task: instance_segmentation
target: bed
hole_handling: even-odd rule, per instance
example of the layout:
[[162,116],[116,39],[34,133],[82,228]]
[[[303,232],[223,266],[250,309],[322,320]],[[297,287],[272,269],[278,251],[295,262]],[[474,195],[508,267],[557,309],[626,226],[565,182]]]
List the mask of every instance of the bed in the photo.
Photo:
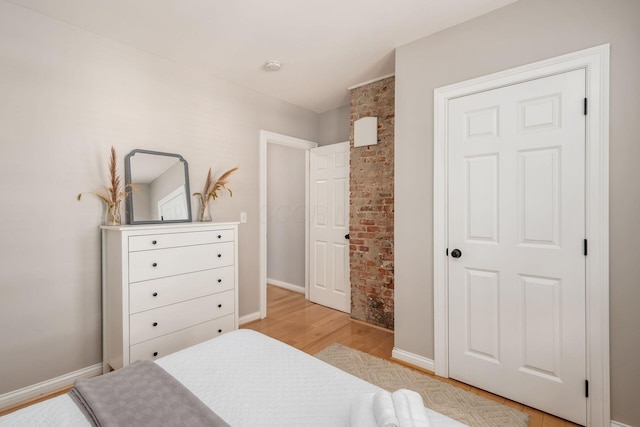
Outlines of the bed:
[[[277,426],[282,427],[330,427],[349,426],[349,414],[351,401],[360,394],[379,391],[378,387],[342,371],[290,346],[251,330],[237,330],[161,358],[155,362],[174,377],[217,414],[233,427]],[[84,415],[68,395],[62,395],[23,409],[0,418],[0,426],[86,426],[90,425]],[[456,427],[464,425],[445,416],[425,408],[433,427]]]

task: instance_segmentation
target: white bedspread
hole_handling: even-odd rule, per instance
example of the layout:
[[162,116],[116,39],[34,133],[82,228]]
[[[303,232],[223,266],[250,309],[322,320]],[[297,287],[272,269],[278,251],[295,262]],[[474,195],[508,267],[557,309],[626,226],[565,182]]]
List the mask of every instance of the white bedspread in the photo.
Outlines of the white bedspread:
[[[282,427],[348,427],[350,418],[349,411],[351,400],[360,394],[380,390],[376,386],[350,375],[298,350],[251,330],[238,330],[159,359],[157,363],[187,387],[200,399],[233,427],[277,426]],[[64,395],[40,403],[0,418],[0,426],[85,426],[89,425],[84,416],[68,396]],[[464,425],[425,408],[429,415],[433,427],[451,427]]]

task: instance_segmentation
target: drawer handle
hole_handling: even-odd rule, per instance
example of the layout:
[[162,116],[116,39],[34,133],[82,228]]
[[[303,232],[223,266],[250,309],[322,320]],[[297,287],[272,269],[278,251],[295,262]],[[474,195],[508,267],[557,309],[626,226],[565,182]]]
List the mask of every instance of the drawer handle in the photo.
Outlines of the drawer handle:
[[157,291],[156,293],[155,291],[152,295],[153,297],[157,297],[158,295]]
[[153,327],[155,327],[159,324],[156,322],[155,322],[153,323]]
[[219,328],[218,333],[222,333],[222,329],[220,329]]
[[153,356],[156,357],[158,356],[158,352],[153,352]]
[[153,240],[152,243],[154,245],[158,244],[157,243],[157,240]]
[[222,279],[218,279],[217,282],[220,283],[222,282]]
[[223,255],[219,254],[217,256],[218,258],[222,258],[220,257]]
[[218,240],[219,239],[223,236],[219,234],[220,235],[217,235]]
[[158,264],[155,262],[153,263],[152,264],[153,267],[157,267]]
[[218,308],[221,308],[222,306],[222,304],[218,304]]

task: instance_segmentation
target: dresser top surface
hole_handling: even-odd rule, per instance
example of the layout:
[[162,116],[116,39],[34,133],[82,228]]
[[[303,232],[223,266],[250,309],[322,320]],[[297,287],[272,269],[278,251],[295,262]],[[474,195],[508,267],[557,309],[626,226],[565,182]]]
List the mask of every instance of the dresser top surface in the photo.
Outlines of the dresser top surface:
[[205,228],[215,228],[234,227],[238,225],[238,222],[222,222],[218,223],[212,222],[192,222],[188,223],[177,223],[155,224],[126,225],[112,226],[100,226],[100,230],[113,231],[143,231],[160,230],[164,231],[170,229],[174,229],[193,230]]

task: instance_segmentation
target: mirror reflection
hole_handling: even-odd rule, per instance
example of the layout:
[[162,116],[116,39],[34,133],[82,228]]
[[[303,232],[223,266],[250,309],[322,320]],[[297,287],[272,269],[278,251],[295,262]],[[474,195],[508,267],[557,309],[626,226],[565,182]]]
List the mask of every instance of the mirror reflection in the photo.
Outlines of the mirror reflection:
[[190,195],[187,163],[180,155],[136,149],[127,155],[125,159],[125,176],[126,184],[131,184],[131,191],[128,196],[127,203],[130,224],[158,223],[171,222],[191,222]]

